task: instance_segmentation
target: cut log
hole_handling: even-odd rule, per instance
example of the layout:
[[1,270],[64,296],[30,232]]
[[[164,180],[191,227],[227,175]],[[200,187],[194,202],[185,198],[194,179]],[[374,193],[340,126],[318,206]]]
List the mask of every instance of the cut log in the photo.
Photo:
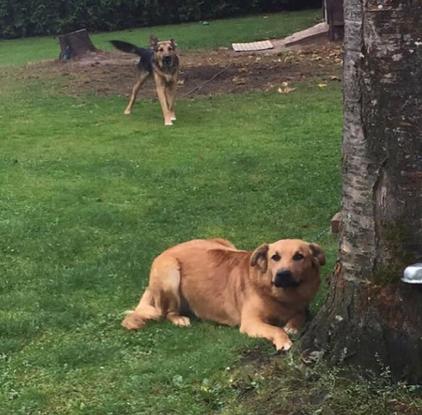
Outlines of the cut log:
[[59,35],[58,37],[61,50],[59,57],[60,60],[67,60],[72,59],[79,58],[89,52],[96,52],[97,49],[92,42],[86,29],[82,29],[77,31],[71,32],[63,35]]

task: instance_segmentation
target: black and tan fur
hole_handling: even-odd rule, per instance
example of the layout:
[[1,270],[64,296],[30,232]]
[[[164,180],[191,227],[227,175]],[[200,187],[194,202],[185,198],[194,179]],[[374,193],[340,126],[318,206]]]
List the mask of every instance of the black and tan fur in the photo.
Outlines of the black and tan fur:
[[164,124],[168,126],[172,125],[176,118],[174,105],[179,67],[179,58],[176,51],[176,44],[174,39],[164,41],[160,41],[155,37],[151,37],[150,48],[142,48],[126,42],[115,40],[111,41],[114,47],[124,52],[133,53],[139,56],[140,60],[138,64],[139,74],[138,80],[133,87],[129,102],[124,112],[125,115],[130,115],[137,96],[145,81],[152,76],[154,77],[157,95],[162,109],[164,120]]

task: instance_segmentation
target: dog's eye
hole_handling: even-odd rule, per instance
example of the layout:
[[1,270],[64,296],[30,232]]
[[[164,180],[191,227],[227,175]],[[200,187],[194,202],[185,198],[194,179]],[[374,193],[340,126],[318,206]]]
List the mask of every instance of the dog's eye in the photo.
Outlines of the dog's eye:
[[300,253],[298,252],[294,254],[293,259],[294,261],[298,261],[303,259],[305,257]]
[[159,51],[162,52],[165,50],[163,48],[159,48]]
[[169,47],[168,50],[170,52],[173,50],[172,47]]
[[274,253],[276,254],[273,254],[271,258],[272,260],[277,262],[278,261],[282,258],[281,257],[278,253]]

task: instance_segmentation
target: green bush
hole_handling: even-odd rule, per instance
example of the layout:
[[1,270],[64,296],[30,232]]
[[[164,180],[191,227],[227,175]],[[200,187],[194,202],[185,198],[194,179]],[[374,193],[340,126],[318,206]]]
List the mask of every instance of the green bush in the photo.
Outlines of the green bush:
[[252,13],[278,11],[285,9],[299,9],[311,7],[317,7],[321,4],[321,0],[214,0],[210,1],[198,0],[76,0],[72,1],[58,0],[0,0],[0,38],[11,38],[38,35],[53,35],[63,33],[82,28],[86,28],[91,31],[107,31],[142,26],[147,26],[219,18]]

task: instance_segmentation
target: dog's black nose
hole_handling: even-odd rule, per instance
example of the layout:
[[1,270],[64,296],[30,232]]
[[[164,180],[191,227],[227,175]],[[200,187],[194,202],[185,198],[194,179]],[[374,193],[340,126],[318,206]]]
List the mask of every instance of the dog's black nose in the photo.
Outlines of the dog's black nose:
[[163,58],[163,62],[168,65],[171,64],[172,60],[171,56],[166,56]]
[[277,273],[274,280],[274,285],[277,287],[287,288],[292,287],[296,287],[300,284],[299,283],[294,277],[290,270],[282,270],[278,272]]

